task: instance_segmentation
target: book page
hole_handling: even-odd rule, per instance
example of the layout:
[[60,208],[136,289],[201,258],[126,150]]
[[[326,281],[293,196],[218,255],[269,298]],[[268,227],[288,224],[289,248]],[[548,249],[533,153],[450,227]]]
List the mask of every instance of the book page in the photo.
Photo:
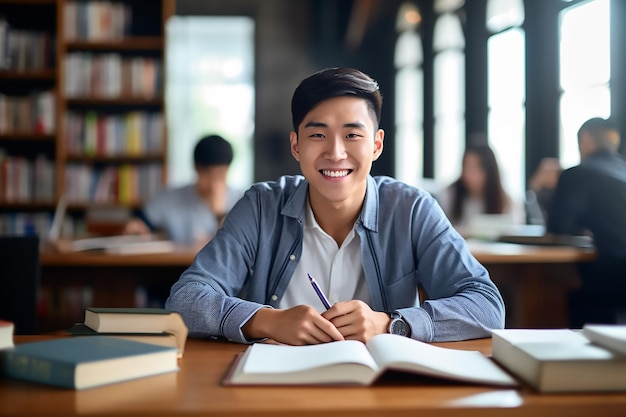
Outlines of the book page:
[[381,368],[392,369],[418,373],[424,375],[462,381],[511,386],[517,385],[516,381],[487,357],[477,351],[466,351],[439,347],[397,335],[383,334],[371,339],[367,345],[371,353]]
[[243,368],[243,373],[284,373],[295,372],[344,363],[355,363],[364,365],[374,370],[379,368],[363,343],[356,341],[340,341],[316,345],[300,346],[278,345],[258,343],[253,345],[249,348]]

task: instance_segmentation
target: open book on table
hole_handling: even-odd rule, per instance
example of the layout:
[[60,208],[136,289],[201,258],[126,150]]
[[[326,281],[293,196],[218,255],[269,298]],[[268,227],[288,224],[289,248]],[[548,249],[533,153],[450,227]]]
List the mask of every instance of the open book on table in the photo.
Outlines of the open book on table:
[[252,345],[235,359],[231,368],[223,381],[224,385],[308,385],[327,384],[372,385],[384,372],[392,370],[469,383],[502,386],[516,386],[517,382],[490,359],[477,351],[466,351],[439,347],[397,335],[383,334],[374,337],[366,344],[356,341],[343,341],[307,346],[295,346],[258,343]]

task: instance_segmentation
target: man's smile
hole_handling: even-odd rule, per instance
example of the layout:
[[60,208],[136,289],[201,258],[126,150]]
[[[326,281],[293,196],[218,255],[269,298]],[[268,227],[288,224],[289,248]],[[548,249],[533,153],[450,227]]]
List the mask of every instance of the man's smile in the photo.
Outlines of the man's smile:
[[352,171],[351,169],[333,170],[325,169],[323,169],[318,172],[322,173],[325,176],[336,178],[344,177],[350,174]]

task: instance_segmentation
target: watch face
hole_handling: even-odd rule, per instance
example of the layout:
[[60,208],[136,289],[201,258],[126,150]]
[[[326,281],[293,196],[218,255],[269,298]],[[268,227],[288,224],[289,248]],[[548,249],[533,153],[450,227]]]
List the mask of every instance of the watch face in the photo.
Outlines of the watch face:
[[408,335],[408,325],[401,319],[395,319],[391,321],[390,329],[390,333],[393,334],[397,335],[406,336]]

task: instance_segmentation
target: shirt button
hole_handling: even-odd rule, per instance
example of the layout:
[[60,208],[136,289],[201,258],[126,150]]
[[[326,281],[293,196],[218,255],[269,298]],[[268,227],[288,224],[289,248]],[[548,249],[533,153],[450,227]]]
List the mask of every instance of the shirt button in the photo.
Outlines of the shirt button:
[[296,259],[296,256],[292,254],[291,256],[290,254],[290,260],[292,261]]
[[274,294],[274,295],[271,296],[271,300],[274,301],[278,300],[278,296]]

